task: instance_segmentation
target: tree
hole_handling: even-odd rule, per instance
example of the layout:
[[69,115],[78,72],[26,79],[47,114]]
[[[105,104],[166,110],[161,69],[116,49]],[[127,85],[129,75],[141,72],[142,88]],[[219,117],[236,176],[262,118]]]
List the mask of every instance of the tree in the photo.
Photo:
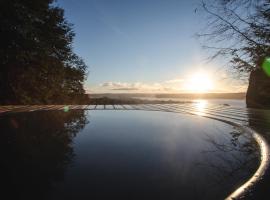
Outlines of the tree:
[[209,27],[205,33],[199,34],[200,37],[206,38],[216,44],[214,46],[208,45],[205,47],[214,51],[212,58],[220,56],[229,58],[230,62],[230,66],[237,70],[242,75],[250,74],[248,91],[247,92],[247,106],[252,107],[260,107],[270,106],[270,81],[268,76],[262,71],[262,64],[266,58],[270,56],[270,0],[222,0],[214,1],[210,0],[206,2],[202,2],[203,9],[209,14],[208,23],[208,27]]
[[36,1],[30,0],[0,0],[0,20],[1,24],[0,29],[0,104],[9,104],[13,103],[28,104],[73,103],[80,102],[84,97],[83,83],[86,77],[86,66],[83,60],[74,53],[72,47],[72,43],[75,35],[72,29],[72,25],[64,18],[64,10],[56,6],[54,0],[40,0]]

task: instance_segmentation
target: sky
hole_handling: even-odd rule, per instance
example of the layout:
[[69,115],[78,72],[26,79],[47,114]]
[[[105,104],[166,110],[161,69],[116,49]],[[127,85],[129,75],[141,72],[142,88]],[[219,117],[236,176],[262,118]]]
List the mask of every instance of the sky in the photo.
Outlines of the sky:
[[88,76],[84,86],[87,92],[98,93],[110,92],[114,93],[135,92],[173,93],[184,92],[193,92],[187,85],[196,76],[203,74],[211,80],[212,86],[207,89],[207,92],[240,92],[245,90],[246,86],[231,78],[221,62],[217,61],[211,62],[207,61],[208,54],[201,47],[201,41],[194,35],[203,30],[206,24],[204,20],[204,13],[200,11],[200,0],[83,0],[58,0],[56,4],[65,9],[65,16],[68,21],[73,24],[74,31],[76,35],[73,44],[74,50],[79,56],[83,58],[88,67]]

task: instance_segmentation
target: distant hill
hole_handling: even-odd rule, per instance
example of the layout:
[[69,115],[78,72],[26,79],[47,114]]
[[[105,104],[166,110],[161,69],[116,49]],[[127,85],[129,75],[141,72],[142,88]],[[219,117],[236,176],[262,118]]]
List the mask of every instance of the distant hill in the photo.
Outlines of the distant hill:
[[168,98],[175,99],[173,98],[193,99],[240,99],[245,99],[246,95],[246,93],[206,93],[202,94],[196,93],[193,94],[189,93],[180,93],[164,94],[142,93],[106,93],[98,94],[92,93],[94,94],[88,94],[90,98],[99,98],[103,97],[112,98],[138,98]]

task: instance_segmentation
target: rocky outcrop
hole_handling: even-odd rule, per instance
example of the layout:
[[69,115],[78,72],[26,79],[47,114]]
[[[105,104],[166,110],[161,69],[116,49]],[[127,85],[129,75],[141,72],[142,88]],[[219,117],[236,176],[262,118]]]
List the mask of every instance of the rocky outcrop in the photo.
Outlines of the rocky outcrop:
[[250,74],[249,84],[246,96],[246,103],[247,107],[254,108],[270,108],[270,77],[265,74],[263,70],[259,69],[254,71]]

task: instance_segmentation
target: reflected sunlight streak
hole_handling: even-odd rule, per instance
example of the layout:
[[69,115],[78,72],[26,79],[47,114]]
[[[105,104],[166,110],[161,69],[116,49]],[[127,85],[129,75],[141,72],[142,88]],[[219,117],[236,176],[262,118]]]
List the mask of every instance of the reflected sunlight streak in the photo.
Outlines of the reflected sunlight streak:
[[202,115],[201,116],[205,114],[205,109],[208,103],[207,100],[197,100],[195,106],[196,110],[198,115]]

